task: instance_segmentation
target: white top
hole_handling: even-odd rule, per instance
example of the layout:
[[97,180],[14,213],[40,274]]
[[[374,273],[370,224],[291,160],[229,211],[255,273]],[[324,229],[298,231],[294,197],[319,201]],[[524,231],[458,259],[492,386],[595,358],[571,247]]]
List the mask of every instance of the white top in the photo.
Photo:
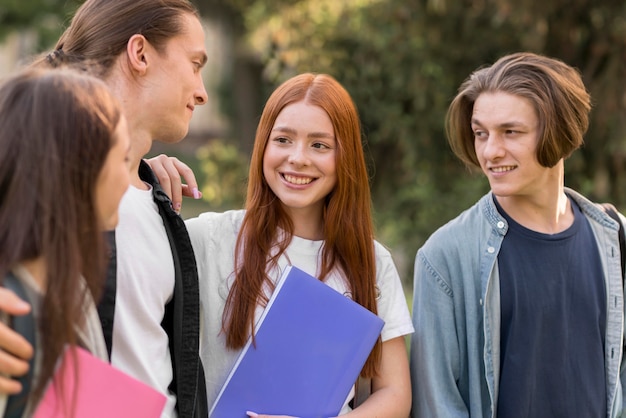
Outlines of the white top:
[[[241,350],[227,350],[225,346],[225,336],[221,333],[222,315],[230,284],[233,280],[235,244],[244,214],[243,210],[220,213],[205,213],[186,222],[197,261],[199,280],[201,311],[200,353],[205,371],[209,409],[211,407]],[[390,253],[379,243],[375,241],[375,251],[377,271],[377,283],[381,295],[378,301],[378,314],[385,322],[381,335],[382,341],[413,333],[413,328],[401,282]],[[294,236],[286,252],[279,259],[279,271],[269,273],[275,283],[280,277],[280,272],[288,265],[293,265],[314,276],[318,276],[318,262],[320,258],[323,241],[311,241]],[[343,294],[348,290],[345,279],[334,269],[328,276],[325,283]],[[263,308],[257,306],[256,319],[260,316]],[[354,395],[352,391],[347,400],[346,405]],[[347,405],[342,410],[342,414],[349,411]]]
[[130,186],[121,201],[119,209],[119,223],[116,230],[117,268],[117,283],[112,344],[112,354],[111,363],[116,367],[168,396],[162,418],[175,417],[176,397],[167,389],[173,378],[172,362],[170,355],[168,335],[161,326],[166,305],[173,296],[175,276],[172,254],[167,234],[150,190],[143,190]]

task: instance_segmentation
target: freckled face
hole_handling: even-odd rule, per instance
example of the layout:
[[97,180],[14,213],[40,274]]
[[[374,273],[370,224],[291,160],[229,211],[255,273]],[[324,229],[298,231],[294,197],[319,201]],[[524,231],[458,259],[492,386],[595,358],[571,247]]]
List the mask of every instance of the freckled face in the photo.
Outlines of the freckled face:
[[325,198],[332,191],[336,184],[336,149],[337,145],[333,126],[327,113],[320,107],[301,101],[287,106],[279,113],[272,130],[264,153],[263,164],[264,177],[289,214],[296,212],[312,217],[321,217]]

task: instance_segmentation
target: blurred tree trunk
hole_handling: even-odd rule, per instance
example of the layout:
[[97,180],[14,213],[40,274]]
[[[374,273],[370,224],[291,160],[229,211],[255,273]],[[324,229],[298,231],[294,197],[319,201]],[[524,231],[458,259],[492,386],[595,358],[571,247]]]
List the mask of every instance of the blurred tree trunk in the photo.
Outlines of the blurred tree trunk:
[[245,40],[244,15],[234,6],[232,1],[218,0],[194,0],[202,17],[217,26],[226,36],[229,51],[222,57],[209,57],[207,72],[211,71],[212,60],[221,59],[227,61],[218,63],[225,69],[223,78],[217,92],[222,106],[222,112],[230,119],[231,131],[228,136],[244,154],[251,154],[257,124],[264,100],[262,96],[263,84],[261,79],[263,68],[259,60],[248,48]]

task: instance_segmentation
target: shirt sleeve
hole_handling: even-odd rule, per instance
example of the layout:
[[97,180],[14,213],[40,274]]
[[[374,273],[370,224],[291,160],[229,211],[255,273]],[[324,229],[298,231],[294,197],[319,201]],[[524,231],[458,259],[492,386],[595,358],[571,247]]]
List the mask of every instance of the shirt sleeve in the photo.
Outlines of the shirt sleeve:
[[401,280],[396,267],[389,251],[383,247],[379,242],[375,243],[377,274],[377,284],[379,292],[379,297],[377,301],[378,314],[385,322],[381,335],[381,338],[383,342],[397,337],[412,334],[414,330],[408,308],[406,297]]

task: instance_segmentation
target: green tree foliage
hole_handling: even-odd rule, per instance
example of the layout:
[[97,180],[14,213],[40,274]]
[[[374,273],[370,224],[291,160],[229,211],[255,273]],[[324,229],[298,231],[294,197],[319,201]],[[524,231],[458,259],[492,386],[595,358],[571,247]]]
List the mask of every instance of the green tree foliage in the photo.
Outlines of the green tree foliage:
[[403,247],[411,255],[435,229],[473,203],[489,187],[481,175],[470,174],[450,152],[443,130],[445,112],[460,83],[475,69],[507,53],[526,50],[557,57],[580,69],[594,100],[591,128],[586,138],[586,146],[567,162],[567,183],[594,198],[626,205],[624,162],[625,151],[626,110],[626,3],[620,0],[555,0],[540,2],[528,0],[386,0],[314,0],[281,2],[233,0],[244,18],[249,43],[259,55],[265,66],[265,77],[274,85],[294,74],[305,71],[329,72],[344,84],[355,100],[360,112],[372,168],[372,189],[379,233],[392,247]]
[[[626,4],[623,0],[297,0],[195,0],[203,16],[229,24],[234,34],[241,37],[235,44],[237,48],[253,51],[261,63],[266,84],[259,89],[265,98],[277,84],[294,74],[306,71],[327,72],[336,77],[353,96],[360,112],[370,166],[373,201],[380,239],[410,259],[431,232],[474,202],[489,188],[482,176],[469,173],[450,152],[443,129],[445,111],[458,86],[474,69],[510,52],[526,50],[557,57],[580,69],[593,100],[592,120],[584,148],[566,162],[566,183],[595,199],[615,202],[622,210],[626,210],[626,174],[623,167],[626,154]],[[81,0],[0,0],[0,39],[10,30],[36,25],[43,34],[50,28],[57,33],[42,37],[42,45],[49,47]],[[221,142],[200,152],[208,180],[204,190],[206,195],[215,195],[215,207],[240,206],[243,188],[235,186],[245,172],[247,157],[233,155],[234,147]],[[232,78],[227,91],[235,91],[239,80]],[[237,138],[238,145],[250,143],[250,138]]]
[[243,203],[246,190],[246,179],[248,172],[248,160],[234,144],[222,140],[214,140],[197,150],[197,157],[201,164],[201,169],[205,179],[201,187],[203,198],[211,204],[212,210],[225,210],[241,208]]
[[1,0],[0,5],[0,43],[10,32],[31,29],[37,31],[39,38],[39,49],[47,48],[56,41],[62,30],[63,25],[66,21],[68,16],[65,12],[73,12],[78,6],[81,1],[77,0]]

